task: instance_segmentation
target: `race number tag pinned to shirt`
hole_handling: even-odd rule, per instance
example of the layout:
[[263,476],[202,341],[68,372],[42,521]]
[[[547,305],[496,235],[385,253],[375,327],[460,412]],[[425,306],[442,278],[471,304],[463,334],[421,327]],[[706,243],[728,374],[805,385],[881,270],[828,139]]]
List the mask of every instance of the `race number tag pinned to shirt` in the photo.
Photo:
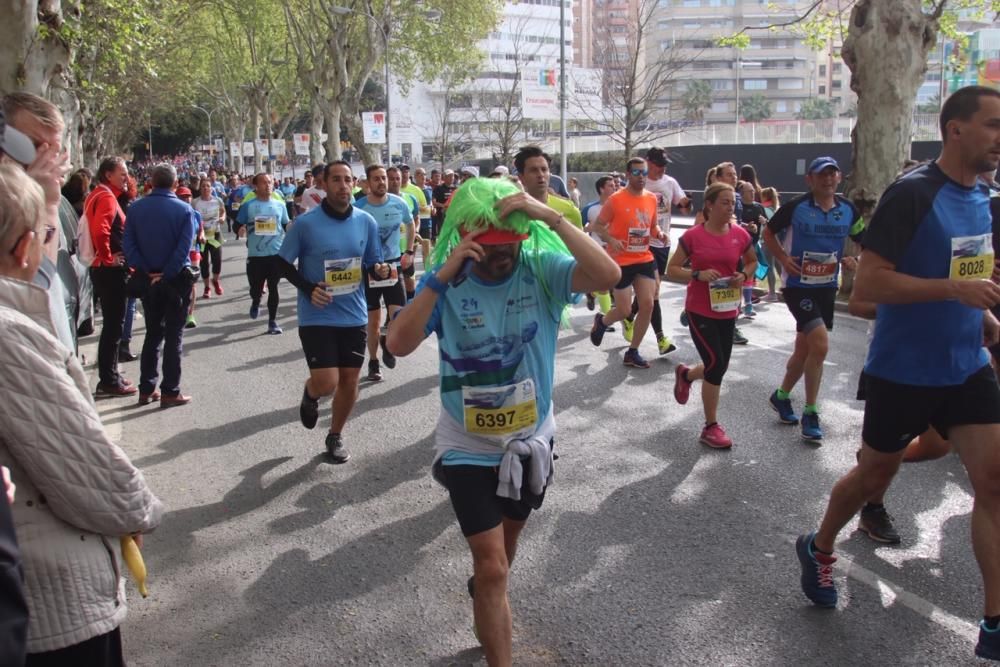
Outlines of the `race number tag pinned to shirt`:
[[354,258],[324,260],[325,279],[327,293],[335,296],[350,294],[357,290],[361,283],[361,257],[352,257]]
[[239,210],[241,206],[241,202],[239,201],[233,201],[232,205],[232,209],[233,211],[237,211]]
[[275,217],[271,216],[256,216],[254,223],[254,233],[258,236],[277,236],[277,221]]
[[512,439],[529,435],[534,431],[538,416],[534,380],[528,379],[513,384],[496,387],[463,387],[464,426],[468,433],[484,436],[494,436]]
[[952,238],[951,253],[950,278],[954,280],[968,280],[987,279],[991,277],[994,265],[994,254],[992,246],[992,233],[981,235]]
[[730,312],[738,309],[741,298],[741,294],[739,289],[730,285],[730,279],[726,278],[717,280],[709,284],[710,304],[713,312]]
[[816,285],[830,283],[836,280],[838,265],[837,253],[824,253],[803,251],[802,272],[800,280],[802,284]]
[[644,252],[648,249],[650,242],[650,231],[649,227],[643,226],[641,227],[630,227],[628,230],[628,237],[626,247],[627,252]]
[[377,279],[369,278],[369,286],[373,288],[393,287],[398,281],[398,263],[389,263],[390,272],[389,275],[386,279]]

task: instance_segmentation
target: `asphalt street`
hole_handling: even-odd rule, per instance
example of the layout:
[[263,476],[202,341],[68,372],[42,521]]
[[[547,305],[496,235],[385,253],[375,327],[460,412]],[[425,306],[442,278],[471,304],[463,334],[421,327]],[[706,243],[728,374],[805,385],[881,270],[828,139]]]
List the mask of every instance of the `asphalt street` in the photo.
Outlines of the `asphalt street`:
[[[697,442],[703,419],[697,386],[688,405],[679,407],[672,398],[673,368],[698,360],[689,336],[677,321],[684,288],[664,284],[661,302],[677,352],[658,358],[651,336],[642,346],[652,370],[626,369],[621,362],[626,345],[620,333],[608,334],[598,350],[587,339],[592,315],[580,304],[572,310],[572,328],[560,334],[554,395],[558,423],[556,476],[543,508],[529,520],[511,576],[515,662],[524,665],[970,665],[981,606],[981,581],[969,546],[971,487],[957,457],[904,466],[886,502],[904,538],[900,547],[878,546],[849,527],[838,544],[841,603],[836,610],[815,609],[800,592],[794,537],[816,527],[833,482],[854,463],[863,409],[853,398],[866,347],[867,323],[838,313],[820,404],[826,436],[821,447],[803,443],[796,427],[779,425],[766,400],[780,380],[794,335],[794,322],[782,304],[762,304],[756,321],[739,323],[751,344],[736,348],[722,390],[721,420],[736,443],[731,451],[712,451]],[[193,404],[169,410],[136,406],[134,398],[99,401],[105,421],[168,508],[161,526],[144,541],[151,597],[142,600],[130,584],[130,612],[123,628],[127,656],[132,665],[484,665],[471,628],[472,607],[465,588],[472,564],[445,492],[428,475],[437,412],[437,344],[431,339],[376,384],[365,383],[344,437],[354,457],[347,465],[329,466],[322,455],[330,405],[322,406],[319,428],[309,432],[299,424],[297,408],[307,370],[296,333],[294,289],[282,283],[281,336],[266,336],[266,318],[250,321],[243,246],[229,240],[224,247],[224,296],[197,301],[198,328],[186,331],[182,390],[195,396]],[[138,361],[124,365],[127,376],[137,381]],[[142,342],[142,319],[138,319],[134,348]],[[83,346],[92,359],[96,336]],[[792,400],[802,406],[801,385]]]

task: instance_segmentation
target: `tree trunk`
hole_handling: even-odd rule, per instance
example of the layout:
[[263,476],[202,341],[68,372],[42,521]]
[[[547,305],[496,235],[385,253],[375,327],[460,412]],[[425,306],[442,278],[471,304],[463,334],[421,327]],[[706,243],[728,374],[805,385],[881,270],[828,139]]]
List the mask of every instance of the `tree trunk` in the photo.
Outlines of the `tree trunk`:
[[252,132],[253,153],[254,161],[254,175],[263,171],[263,164],[262,155],[258,147],[258,141],[261,135],[261,115],[259,109],[254,105],[252,105],[250,115],[250,125]]
[[325,162],[324,157],[324,151],[321,139],[324,120],[322,110],[318,101],[314,101],[310,121],[310,155],[311,165],[314,165]]
[[370,165],[377,161],[374,157],[372,149],[364,141],[363,130],[359,115],[355,114],[350,114],[345,112],[345,123],[351,143],[355,150],[359,155],[359,160],[365,165]]
[[[858,118],[852,134],[853,151],[851,171],[844,191],[865,218],[869,217],[884,189],[890,184],[909,155],[912,141],[912,117],[917,91],[924,79],[928,54],[936,43],[939,26],[937,17],[923,14],[921,0],[859,0],[852,11],[847,35],[842,50],[843,59],[852,73],[851,88],[858,96]],[[849,294],[853,285],[853,276],[845,275],[841,293]]]
[[342,155],[340,137],[341,110],[339,104],[334,103],[323,105],[322,112],[327,133],[327,139],[325,145],[325,161],[329,162],[341,159]]
[[239,174],[242,174],[244,170],[244,157],[242,154],[242,145],[245,140],[246,134],[246,122],[245,117],[239,117],[236,122],[236,130],[235,141],[239,144],[240,156],[237,158],[236,156],[232,156],[233,166],[234,171]]
[[[45,97],[49,94],[50,85],[59,80],[64,86],[68,78],[68,71],[71,55],[69,46],[58,34],[67,19],[74,24],[78,21],[80,10],[76,1],[44,0],[20,0],[15,2],[5,3],[4,12],[5,19],[0,28],[0,91],[11,92],[16,90],[33,93]],[[42,37],[42,29],[47,36]]]

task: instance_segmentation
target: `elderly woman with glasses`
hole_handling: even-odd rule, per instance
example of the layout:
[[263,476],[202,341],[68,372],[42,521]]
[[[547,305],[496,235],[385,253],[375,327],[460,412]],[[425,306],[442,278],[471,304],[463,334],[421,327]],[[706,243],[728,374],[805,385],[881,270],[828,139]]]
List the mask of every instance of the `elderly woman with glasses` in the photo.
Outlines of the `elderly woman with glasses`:
[[29,618],[26,665],[118,665],[124,662],[119,626],[126,614],[120,537],[151,531],[160,521],[163,507],[122,449],[109,439],[90,396],[87,379],[76,355],[58,341],[44,290],[30,283],[41,262],[45,236],[55,232],[45,226],[43,190],[18,166],[0,163],[0,384],[0,465],[7,467],[17,491],[11,508],[22,557]]

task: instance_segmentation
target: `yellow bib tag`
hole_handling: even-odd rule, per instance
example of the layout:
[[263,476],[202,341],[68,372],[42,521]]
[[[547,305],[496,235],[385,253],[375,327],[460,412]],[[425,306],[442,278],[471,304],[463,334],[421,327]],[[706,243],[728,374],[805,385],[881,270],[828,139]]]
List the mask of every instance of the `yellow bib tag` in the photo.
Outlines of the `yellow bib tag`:
[[484,436],[494,436],[510,439],[529,435],[534,431],[538,416],[534,384],[533,380],[527,379],[518,383],[496,387],[463,387],[463,402],[465,429],[469,433]]
[[255,217],[254,232],[257,236],[276,236],[278,232],[277,227],[277,221],[274,217],[266,216]]
[[950,272],[950,278],[954,280],[967,280],[990,279],[994,268],[994,255],[992,245],[992,233],[978,236],[957,237],[952,239],[952,246]]
[[360,257],[343,259],[325,260],[324,264],[326,288],[327,293],[335,296],[349,294],[357,290],[361,283],[362,271]]
[[712,312],[730,312],[738,309],[741,298],[741,294],[739,289],[734,287],[730,287],[729,279],[723,279],[711,283],[709,287],[710,301]]

